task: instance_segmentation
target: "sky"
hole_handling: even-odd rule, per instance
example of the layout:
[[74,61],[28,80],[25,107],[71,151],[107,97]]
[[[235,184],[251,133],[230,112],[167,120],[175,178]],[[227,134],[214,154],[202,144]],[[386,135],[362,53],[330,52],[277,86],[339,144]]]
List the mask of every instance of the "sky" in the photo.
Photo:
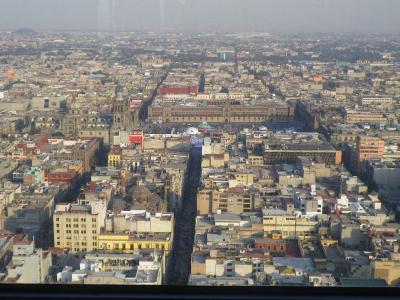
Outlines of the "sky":
[[0,0],[0,30],[10,30],[29,27],[38,30],[75,30],[124,31],[174,29],[180,31],[205,32],[236,32],[257,31],[280,32],[328,32],[383,33],[395,34],[400,32],[400,19],[397,15],[400,11],[400,0]]

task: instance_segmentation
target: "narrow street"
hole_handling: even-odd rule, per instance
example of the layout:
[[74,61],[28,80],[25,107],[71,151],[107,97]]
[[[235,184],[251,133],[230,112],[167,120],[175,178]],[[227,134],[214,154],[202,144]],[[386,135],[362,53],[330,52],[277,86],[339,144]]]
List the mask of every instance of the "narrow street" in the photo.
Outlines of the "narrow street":
[[157,85],[152,94],[150,98],[144,101],[142,107],[140,108],[139,115],[140,120],[144,123],[147,120],[148,116],[148,110],[149,106],[153,103],[153,101],[157,95],[158,89],[162,84],[167,77],[169,72],[169,68],[164,75],[163,74],[160,81]]
[[168,263],[167,272],[167,284],[172,285],[187,285],[190,273],[191,256],[194,239],[195,221],[197,212],[196,201],[196,196],[201,170],[201,148],[196,148],[192,147],[187,173],[187,177],[185,187],[184,187],[182,208],[180,213],[176,216],[174,236],[173,249]]

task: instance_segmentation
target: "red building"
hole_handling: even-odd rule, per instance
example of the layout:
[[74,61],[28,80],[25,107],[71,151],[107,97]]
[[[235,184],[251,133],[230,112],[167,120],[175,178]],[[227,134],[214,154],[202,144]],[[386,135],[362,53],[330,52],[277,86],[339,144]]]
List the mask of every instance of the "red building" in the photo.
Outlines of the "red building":
[[47,135],[38,135],[34,137],[34,140],[33,138],[35,144],[38,149],[42,149],[48,142],[48,138]]
[[48,173],[47,178],[48,178],[48,182],[53,183],[71,183],[77,175],[76,172],[70,172],[64,171],[66,172],[52,172]]
[[198,92],[198,87],[196,86],[163,86],[158,89],[158,93],[159,95],[174,94],[197,94]]
[[129,138],[129,142],[132,144],[140,144],[143,150],[143,132],[139,130],[134,130],[130,133]]
[[278,240],[267,238],[258,238],[256,239],[255,240],[255,248],[267,250],[269,252],[273,252],[282,253],[287,257],[301,257],[299,246],[296,240],[286,240],[278,239]]

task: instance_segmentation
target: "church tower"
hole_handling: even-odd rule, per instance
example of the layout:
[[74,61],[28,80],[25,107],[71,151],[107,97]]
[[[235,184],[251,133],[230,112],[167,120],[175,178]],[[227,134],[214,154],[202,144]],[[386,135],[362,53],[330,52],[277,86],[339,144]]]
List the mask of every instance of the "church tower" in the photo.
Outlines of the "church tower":
[[114,100],[112,111],[113,118],[113,122],[112,129],[114,133],[116,133],[120,130],[128,130],[126,131],[132,130],[133,126],[132,121],[132,117],[129,108],[128,101],[124,99],[123,98],[123,97],[119,95],[115,101]]

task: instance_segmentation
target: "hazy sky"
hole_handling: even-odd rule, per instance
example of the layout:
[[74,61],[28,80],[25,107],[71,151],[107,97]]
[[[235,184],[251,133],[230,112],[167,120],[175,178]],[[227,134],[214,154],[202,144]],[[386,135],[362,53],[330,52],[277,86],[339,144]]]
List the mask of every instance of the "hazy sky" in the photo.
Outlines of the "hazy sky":
[[258,31],[301,32],[343,32],[400,33],[400,0],[0,0],[0,30],[30,27],[35,29],[78,30],[155,30],[162,28],[174,28],[180,30],[203,31]]

